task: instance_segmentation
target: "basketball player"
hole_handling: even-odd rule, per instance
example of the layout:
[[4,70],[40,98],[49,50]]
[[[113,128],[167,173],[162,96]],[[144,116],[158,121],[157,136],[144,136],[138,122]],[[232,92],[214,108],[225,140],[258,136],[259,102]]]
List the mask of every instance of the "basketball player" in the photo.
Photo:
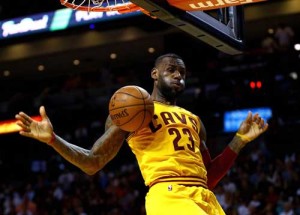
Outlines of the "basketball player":
[[205,128],[199,117],[188,111],[176,105],[176,99],[183,91],[185,87],[186,69],[184,62],[180,57],[174,54],[167,54],[157,58],[155,65],[151,72],[151,76],[154,82],[152,96],[155,107],[155,111],[152,122],[147,127],[131,133],[122,130],[113,124],[110,117],[107,118],[105,132],[94,144],[91,149],[85,149],[67,142],[56,134],[43,106],[39,108],[42,121],[35,121],[26,114],[22,112],[16,115],[17,123],[22,128],[21,135],[34,138],[49,145],[68,161],[78,167],[86,173],[91,175],[96,173],[104,167],[109,161],[115,157],[125,140],[129,145],[136,156],[145,184],[149,189],[146,199],[146,207],[147,215],[163,215],[167,214],[178,215],[218,215],[225,214],[211,189],[220,181],[232,165],[241,149],[249,142],[253,140],[267,130],[268,124],[257,114],[249,113],[245,120],[241,123],[240,127],[232,140],[220,155],[212,160],[206,145],[206,133]]

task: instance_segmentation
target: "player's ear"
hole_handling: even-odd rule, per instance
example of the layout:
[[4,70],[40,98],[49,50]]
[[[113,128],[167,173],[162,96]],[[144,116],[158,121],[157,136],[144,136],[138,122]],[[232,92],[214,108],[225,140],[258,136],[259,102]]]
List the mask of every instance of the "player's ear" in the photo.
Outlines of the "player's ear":
[[151,72],[151,75],[152,79],[157,80],[158,78],[158,69],[157,68],[153,68]]

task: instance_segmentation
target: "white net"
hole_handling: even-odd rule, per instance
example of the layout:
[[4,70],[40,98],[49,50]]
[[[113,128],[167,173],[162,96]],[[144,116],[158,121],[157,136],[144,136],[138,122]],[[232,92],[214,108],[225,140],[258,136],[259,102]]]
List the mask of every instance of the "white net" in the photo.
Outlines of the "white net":
[[61,4],[67,7],[71,8],[75,10],[94,11],[117,11],[125,13],[126,12],[130,12],[135,11],[141,9],[135,5],[128,0],[113,0],[115,1],[107,0],[60,0]]

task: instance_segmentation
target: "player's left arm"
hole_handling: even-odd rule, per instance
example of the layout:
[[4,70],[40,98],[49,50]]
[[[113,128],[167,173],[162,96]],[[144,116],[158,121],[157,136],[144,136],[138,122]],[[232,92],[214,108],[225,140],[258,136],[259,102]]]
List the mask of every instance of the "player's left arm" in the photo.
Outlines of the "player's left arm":
[[212,160],[208,149],[206,145],[206,131],[204,126],[201,121],[200,137],[201,141],[201,146],[200,146],[204,164],[205,164],[207,171],[207,180],[208,180],[207,184],[209,189],[213,189],[217,184],[225,175],[232,166],[238,155],[241,149],[245,147],[247,143],[251,142],[253,140],[259,136],[267,130],[268,126],[261,117],[257,114],[252,115],[249,111],[247,118],[242,122],[238,131],[232,140],[223,151],[222,153],[217,156]]

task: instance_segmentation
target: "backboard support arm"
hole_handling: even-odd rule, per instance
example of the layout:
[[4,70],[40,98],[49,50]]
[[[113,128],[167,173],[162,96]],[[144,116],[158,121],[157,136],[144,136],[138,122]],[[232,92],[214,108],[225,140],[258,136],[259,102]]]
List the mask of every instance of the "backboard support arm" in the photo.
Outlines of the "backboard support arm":
[[133,3],[147,10],[150,14],[152,16],[156,17],[161,20],[180,29],[224,53],[231,55],[235,55],[242,54],[244,49],[243,36],[243,20],[240,19],[243,17],[243,10],[242,6],[233,6],[229,8],[224,9],[229,13],[228,19],[228,23],[225,23],[211,16],[207,13],[203,11],[183,11],[169,5],[167,2],[158,0],[129,0]]

